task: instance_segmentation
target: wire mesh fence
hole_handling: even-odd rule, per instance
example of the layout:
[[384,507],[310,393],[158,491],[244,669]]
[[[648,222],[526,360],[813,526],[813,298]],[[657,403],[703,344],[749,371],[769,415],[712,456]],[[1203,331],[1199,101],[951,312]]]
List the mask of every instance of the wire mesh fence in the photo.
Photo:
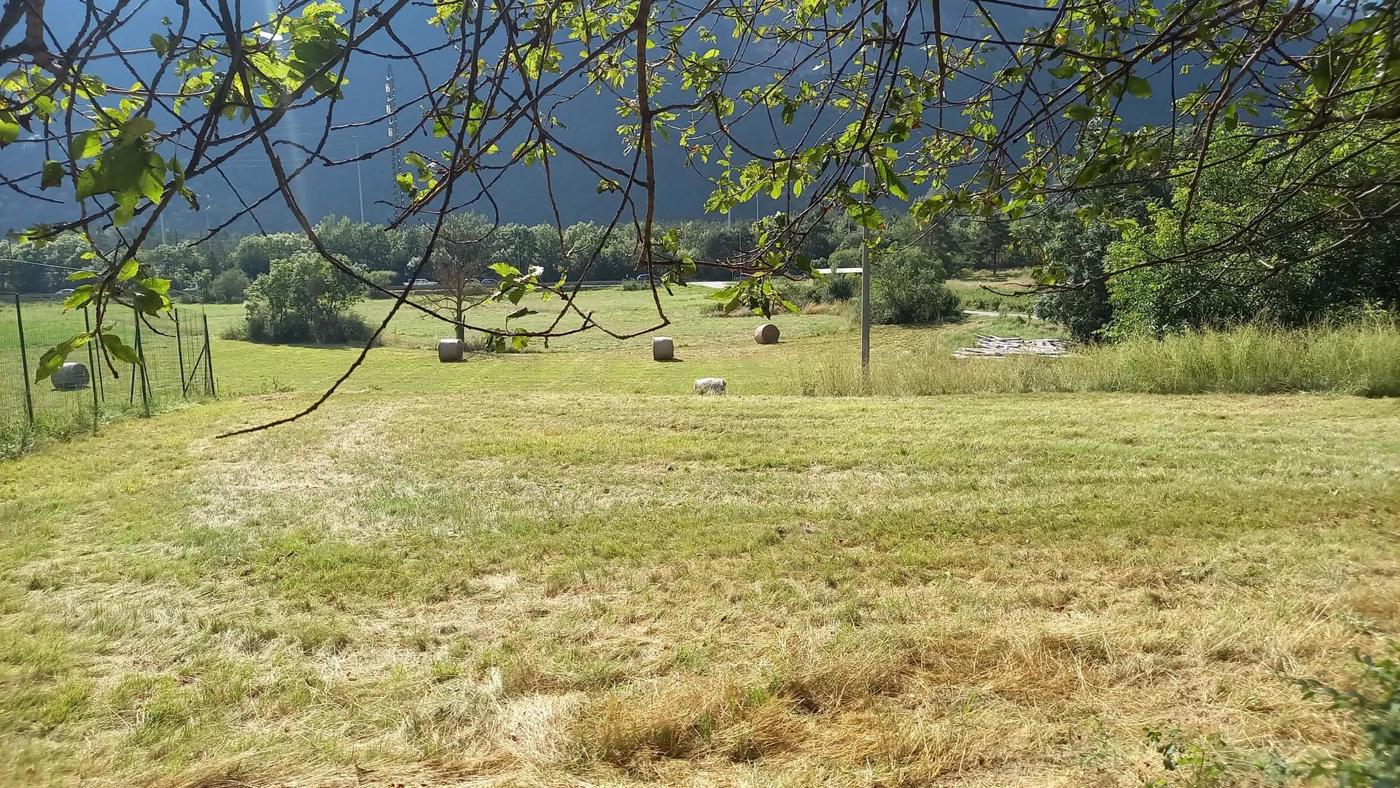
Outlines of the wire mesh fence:
[[143,363],[135,365],[104,358],[93,342],[71,354],[62,368],[43,381],[35,381],[35,371],[44,352],[93,326],[90,310],[64,310],[59,301],[9,295],[0,300],[0,455],[12,455],[27,449],[38,435],[62,435],[95,430],[104,422],[127,417],[148,415],[173,403],[213,396],[216,390],[206,318],[200,311],[173,308],[168,316],[139,319],[134,311],[115,306],[104,313],[104,321],[136,349]]

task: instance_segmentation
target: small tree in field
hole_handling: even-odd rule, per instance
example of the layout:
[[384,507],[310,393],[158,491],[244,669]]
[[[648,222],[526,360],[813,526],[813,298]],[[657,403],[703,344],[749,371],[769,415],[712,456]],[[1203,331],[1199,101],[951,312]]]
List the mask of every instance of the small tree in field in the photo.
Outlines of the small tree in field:
[[489,270],[487,266],[491,263],[488,239],[493,229],[491,223],[476,214],[457,214],[445,223],[439,236],[440,244],[430,260],[429,274],[439,285],[437,292],[426,294],[425,299],[454,317],[456,338],[460,341],[465,340],[465,317],[475,297],[482,294],[481,280]]
[[352,306],[364,297],[364,289],[359,282],[341,274],[322,258],[312,253],[303,252],[272,262],[268,273],[259,277],[247,288],[245,303],[249,340],[268,342],[297,342],[338,343],[363,340],[369,336],[370,330],[363,320],[350,311]]

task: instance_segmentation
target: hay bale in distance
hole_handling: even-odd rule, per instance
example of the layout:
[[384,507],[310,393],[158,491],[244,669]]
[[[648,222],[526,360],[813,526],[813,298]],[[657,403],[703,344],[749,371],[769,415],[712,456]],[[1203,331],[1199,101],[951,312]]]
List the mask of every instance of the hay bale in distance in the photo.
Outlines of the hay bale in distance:
[[672,338],[668,337],[653,337],[652,344],[652,353],[654,361],[670,361],[674,360],[674,343]]
[[769,323],[763,323],[756,328],[754,335],[755,342],[762,345],[775,344],[779,341],[780,330],[775,324]]
[[464,352],[464,343],[454,338],[445,338],[439,340],[437,347],[439,361],[444,363],[459,362],[463,360]]
[[72,391],[86,389],[90,384],[90,373],[84,364],[73,362],[66,362],[51,375],[51,381],[55,390],[62,391]]
[[695,380],[694,387],[695,394],[706,395],[723,395],[726,391],[726,381],[722,378],[701,378]]

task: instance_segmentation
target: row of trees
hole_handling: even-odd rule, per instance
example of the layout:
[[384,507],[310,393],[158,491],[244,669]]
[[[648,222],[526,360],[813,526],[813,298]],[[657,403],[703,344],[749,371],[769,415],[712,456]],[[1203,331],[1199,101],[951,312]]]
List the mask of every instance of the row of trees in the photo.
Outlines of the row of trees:
[[[448,218],[426,276],[440,283],[464,276],[477,279],[491,277],[490,264],[505,261],[522,270],[538,266],[547,278],[582,276],[585,265],[590,280],[618,280],[637,275],[638,240],[632,227],[608,228],[592,222],[579,222],[560,229],[550,224],[505,224],[495,227],[480,214],[462,213]],[[913,244],[946,271],[1024,265],[1027,258],[1010,245],[1009,222],[970,220],[948,221],[932,232],[919,228],[907,217],[896,223],[888,240],[892,243]],[[317,224],[318,237],[329,252],[397,285],[407,279],[427,244],[428,228],[412,227],[391,230],[334,217]],[[677,255],[689,257],[702,264],[701,277],[730,278],[733,273],[716,269],[705,271],[703,263],[738,257],[756,248],[753,224],[694,220],[658,226],[656,237],[671,235],[677,243]],[[269,271],[271,262],[311,248],[302,234],[280,233],[244,236],[229,251],[225,265],[238,268],[251,279]],[[800,252],[820,268],[833,263],[846,266],[859,264],[860,229],[844,217],[819,223],[804,239]],[[194,280],[201,274],[194,269],[184,274]],[[165,268],[178,279],[182,272]]]
[[[637,238],[631,226],[612,230],[588,221],[565,226],[506,224],[495,227],[479,214],[461,213],[448,219],[427,276],[440,282],[452,276],[454,265],[473,278],[490,277],[489,264],[506,261],[523,270],[537,265],[551,278],[564,274],[576,278],[589,258],[597,254],[587,273],[590,279],[615,280],[637,275]],[[174,240],[145,247],[140,258],[155,272],[172,279],[176,289],[216,302],[240,301],[249,282],[270,271],[273,261],[314,250],[304,234],[273,233],[230,237],[218,235],[193,245]],[[1006,220],[949,220],[930,230],[920,229],[907,216],[893,225],[888,242],[913,245],[948,272],[968,268],[1000,268],[1025,264],[1028,258],[1013,244]],[[409,275],[427,244],[428,229],[420,226],[394,229],[333,216],[316,225],[319,239],[327,251],[365,271],[384,272],[380,278],[398,285]],[[41,247],[0,242],[0,273],[0,289],[29,293],[52,292],[63,287],[68,272],[82,269],[87,240],[69,234]],[[657,227],[657,237],[670,234],[677,240],[679,253],[704,263],[739,257],[756,246],[753,224],[695,220]],[[800,252],[820,268],[833,256],[839,266],[859,265],[860,229],[844,216],[819,223],[804,239]],[[728,279],[732,273],[715,269],[701,274]]]

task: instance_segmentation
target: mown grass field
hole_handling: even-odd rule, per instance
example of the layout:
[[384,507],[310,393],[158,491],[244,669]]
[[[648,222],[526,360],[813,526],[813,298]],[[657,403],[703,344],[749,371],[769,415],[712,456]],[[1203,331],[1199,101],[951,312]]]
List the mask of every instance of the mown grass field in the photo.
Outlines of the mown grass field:
[[[650,363],[644,339],[620,347],[592,340],[444,366],[413,342],[390,342],[320,414],[287,428],[224,440],[215,434],[290,413],[345,367],[351,350],[215,343],[223,400],[104,427],[102,436],[51,444],[0,467],[0,784],[323,785],[1136,785],[1165,776],[1149,728],[1204,747],[1227,771],[1219,784],[1268,784],[1254,764],[1356,746],[1348,721],[1301,697],[1290,677],[1349,681],[1352,648],[1372,652],[1400,632],[1400,401],[1337,396],[1189,396],[1066,394],[832,398],[795,395],[813,359],[855,351],[855,335],[839,315],[788,316],[779,346],[752,344],[753,319],[703,317],[703,292],[676,309],[680,364]],[[1038,329],[1009,322],[876,331],[876,361],[909,347],[956,346],[978,331],[1028,334]],[[687,393],[695,376],[728,376],[731,396],[703,399]],[[646,294],[597,294],[623,306]]]
[[959,296],[963,309],[1020,313],[1030,313],[1034,306],[1036,296],[1029,291],[1034,282],[1027,268],[1014,268],[994,273],[979,269],[966,278],[952,278],[946,283],[947,287]]

